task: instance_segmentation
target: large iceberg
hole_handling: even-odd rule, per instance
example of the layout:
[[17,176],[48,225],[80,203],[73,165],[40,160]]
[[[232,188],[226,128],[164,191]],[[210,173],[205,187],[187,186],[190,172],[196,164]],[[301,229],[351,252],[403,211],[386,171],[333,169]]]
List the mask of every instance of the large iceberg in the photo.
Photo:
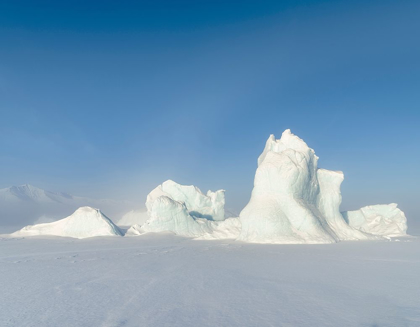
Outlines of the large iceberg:
[[267,243],[332,243],[341,240],[349,240],[368,239],[372,237],[357,230],[347,225],[339,211],[341,200],[340,186],[343,179],[343,173],[324,170],[317,167],[318,158],[313,149],[309,148],[305,142],[293,134],[287,129],[277,141],[273,134],[268,139],[264,150],[258,159],[258,166],[255,177],[253,190],[250,201],[240,214],[240,220],[242,228],[239,240],[248,242]]
[[66,218],[53,222],[27,226],[11,235],[14,236],[32,236],[47,235],[67,237],[77,238],[79,239],[98,236],[111,236],[122,235],[118,227],[98,209],[96,209],[89,207],[79,207],[73,214]]
[[407,229],[407,220],[403,211],[398,208],[396,203],[385,205],[373,205],[364,207],[358,210],[342,212],[342,214],[350,226],[367,233],[388,237],[405,236]]

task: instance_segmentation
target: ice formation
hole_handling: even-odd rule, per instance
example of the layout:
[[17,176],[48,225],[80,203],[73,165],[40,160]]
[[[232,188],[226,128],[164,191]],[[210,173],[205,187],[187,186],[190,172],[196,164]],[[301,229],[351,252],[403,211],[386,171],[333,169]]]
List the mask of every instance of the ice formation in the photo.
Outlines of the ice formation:
[[356,230],[347,224],[340,212],[340,206],[342,199],[340,188],[344,178],[343,172],[339,171],[332,171],[324,169],[317,169],[317,177],[319,185],[319,193],[317,197],[317,207],[331,228],[340,240],[354,240],[373,239],[372,236]]
[[150,212],[155,200],[161,196],[165,196],[173,200],[184,204],[189,214],[197,218],[205,218],[211,220],[224,220],[224,211],[225,199],[224,190],[219,190],[215,192],[208,191],[206,195],[201,192],[200,189],[192,185],[188,186],[179,184],[171,180],[168,180],[154,189],[147,197],[146,204],[147,210]]
[[[203,194],[198,187],[181,185],[169,180],[160,185],[150,192],[146,201],[147,212],[136,210],[129,212],[118,221],[120,225],[131,226],[125,235],[138,235],[150,232],[171,232],[178,235],[200,239],[236,239],[247,242],[262,243],[332,243],[344,240],[364,240],[406,235],[407,226],[405,215],[395,204],[370,206],[358,210],[340,213],[341,195],[340,188],[345,176],[342,172],[318,169],[318,158],[315,153],[303,140],[286,130],[279,139],[275,139],[274,134],[270,136],[262,153],[259,157],[250,201],[239,216],[225,219],[230,214],[224,209],[225,201],[224,190]],[[121,235],[120,229],[97,209],[82,207],[69,217],[55,222],[28,226],[12,235],[54,235],[81,238],[106,235]]]
[[27,236],[48,235],[68,237],[79,238],[79,239],[98,236],[106,236],[121,235],[119,228],[107,217],[98,209],[96,209],[89,207],[79,207],[73,214],[66,218],[53,222],[27,226],[20,230],[12,234],[12,236]]
[[397,208],[397,204],[392,203],[387,205],[377,205],[367,206],[355,211],[348,211],[342,213],[349,225],[364,232],[376,235],[391,237],[400,236],[405,236],[407,229],[407,220],[403,211]]
[[[153,232],[170,231],[182,236],[193,237],[197,237],[207,233],[211,232],[211,221],[201,218],[196,218],[190,214],[186,205],[184,202],[178,201],[166,195],[162,195],[155,197],[149,195],[147,204],[149,218],[141,227],[142,231],[147,232]],[[156,194],[154,189],[152,193]]]
[[[186,214],[184,210],[180,208],[179,214],[174,214],[170,212],[173,209],[165,202],[164,207],[170,211],[166,211],[168,219],[165,219],[165,213],[160,212],[160,214],[153,217],[150,220],[143,224],[134,224],[128,229],[125,235],[128,236],[134,236],[141,235],[148,232],[171,232],[181,236],[191,237],[193,238],[205,240],[228,239],[235,239],[240,235],[241,226],[239,218],[228,218],[222,221],[211,221],[200,218],[195,218]],[[169,201],[166,199],[160,199],[161,203],[164,201]]]
[[344,176],[342,172],[317,168],[318,158],[315,153],[303,140],[286,130],[277,141],[273,135],[268,138],[264,150],[258,159],[258,167],[255,175],[254,186],[249,203],[241,212],[239,218],[231,218],[224,220],[224,191],[209,192],[205,196],[197,187],[180,185],[172,181],[167,181],[153,190],[148,196],[146,204],[149,218],[145,223],[132,226],[127,234],[136,235],[148,232],[170,231],[179,235],[203,239],[215,239],[232,238],[247,242],[266,243],[332,243],[344,240],[359,240],[376,239],[386,236],[404,235],[406,230],[405,215],[395,206],[376,206],[363,208],[359,211],[345,213],[346,221],[339,210],[342,199],[340,189]]
[[332,243],[340,240],[355,239],[366,239],[370,237],[358,231],[347,225],[339,211],[341,200],[340,186],[344,174],[317,168],[318,158],[315,153],[303,140],[292,134],[290,130],[286,130],[278,141],[272,134],[268,139],[264,150],[258,159],[258,166],[255,177],[253,190],[250,201],[240,214],[242,228],[239,240],[250,242],[265,243]]
[[195,186],[187,186],[178,184],[173,181],[168,180],[151,191],[147,197],[146,204],[147,211],[149,218],[144,224],[137,224],[131,227],[127,232],[128,235],[136,235],[148,232],[158,232],[169,231],[181,236],[194,237],[211,234],[218,225],[219,222],[223,222],[224,218],[224,207],[225,201],[223,189],[215,192],[208,191],[206,196]]

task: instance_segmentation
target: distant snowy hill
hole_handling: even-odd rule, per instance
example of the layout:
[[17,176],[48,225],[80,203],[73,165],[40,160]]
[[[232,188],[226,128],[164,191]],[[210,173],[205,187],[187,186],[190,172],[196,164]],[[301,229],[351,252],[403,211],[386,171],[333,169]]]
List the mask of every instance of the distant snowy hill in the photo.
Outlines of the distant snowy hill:
[[24,184],[26,185],[14,186],[8,188],[0,189],[0,202],[10,202],[14,203],[21,202],[27,202],[50,203],[67,203],[74,200],[74,197],[66,193],[58,192],[52,192],[44,190],[28,184]]
[[85,202],[108,203],[122,203],[125,201],[121,201],[98,199],[91,199],[83,197],[74,196],[67,193],[61,192],[53,192],[42,189],[28,184],[17,186],[13,186],[8,188],[0,189],[0,202],[12,203],[25,202],[29,202],[41,204],[57,203],[66,204]]
[[[84,197],[75,196],[62,192],[55,192],[49,191],[27,184],[16,186],[0,189],[0,229],[11,231],[15,228],[21,228],[26,225],[30,224],[54,221],[68,216],[78,208],[84,206],[89,206],[99,208],[106,214],[112,218],[117,220],[127,212],[132,209],[132,205],[127,201],[121,201],[109,199],[92,199]],[[6,226],[11,226],[8,228],[3,228]]]

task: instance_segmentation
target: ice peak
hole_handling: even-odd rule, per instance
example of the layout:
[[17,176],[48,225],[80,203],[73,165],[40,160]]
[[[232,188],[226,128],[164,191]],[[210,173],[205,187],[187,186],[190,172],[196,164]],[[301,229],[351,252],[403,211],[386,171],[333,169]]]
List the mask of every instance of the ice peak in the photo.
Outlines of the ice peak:
[[310,149],[304,140],[300,138],[296,135],[292,133],[290,129],[286,129],[282,134],[282,135],[279,141],[289,148],[289,147],[293,149],[301,151]]
[[266,156],[268,152],[280,153],[288,149],[305,154],[307,156],[312,156],[317,159],[317,158],[313,149],[309,148],[307,144],[300,138],[292,133],[290,129],[286,129],[282,134],[281,139],[276,139],[272,133],[268,138],[263,152],[258,159],[258,166],[262,163]]
[[291,129],[287,129],[282,133],[282,137],[284,135],[294,135],[291,131]]

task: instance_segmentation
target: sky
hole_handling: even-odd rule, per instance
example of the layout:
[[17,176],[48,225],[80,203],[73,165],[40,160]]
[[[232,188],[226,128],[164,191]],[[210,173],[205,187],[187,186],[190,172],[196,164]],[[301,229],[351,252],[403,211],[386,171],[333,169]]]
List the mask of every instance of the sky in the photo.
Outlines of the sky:
[[420,178],[420,1],[166,1],[0,1],[0,188],[28,183],[45,189],[98,198],[130,199],[143,205],[147,194],[157,185],[168,179],[184,184],[193,184],[204,190],[226,189],[227,206],[239,212],[250,198],[257,161],[270,134],[280,137],[283,130],[289,128],[317,152],[320,168],[344,171],[345,179],[342,187],[343,209],[355,209],[368,204],[397,202],[410,219],[420,219],[418,205]]

